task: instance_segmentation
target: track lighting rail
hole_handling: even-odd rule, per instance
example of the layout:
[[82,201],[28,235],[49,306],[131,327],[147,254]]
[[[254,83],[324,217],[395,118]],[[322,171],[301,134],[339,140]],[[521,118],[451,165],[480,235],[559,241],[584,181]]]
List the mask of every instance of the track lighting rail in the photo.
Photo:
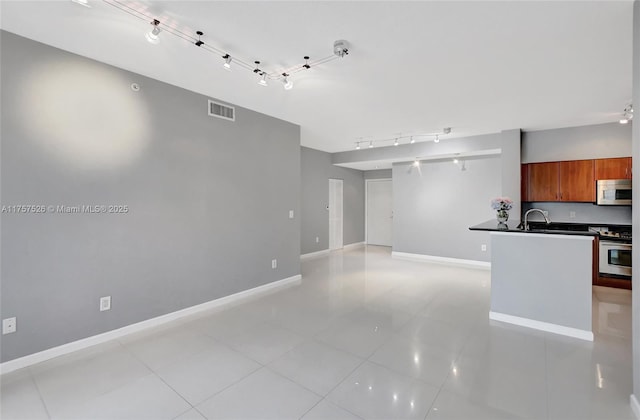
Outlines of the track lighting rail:
[[202,40],[203,32],[198,30],[195,36],[179,29],[173,25],[168,25],[145,11],[139,10],[120,0],[102,0],[107,4],[136,18],[152,25],[153,42],[150,38],[151,34],[147,34],[147,39],[153,43],[158,43],[160,36],[165,33],[178,37],[193,44],[201,49],[219,56],[224,62],[223,67],[229,71],[232,66],[240,68],[256,73],[262,77],[260,84],[269,80],[279,80],[283,82],[287,90],[293,86],[290,76],[302,71],[308,70],[313,67],[318,66],[343,57],[350,53],[346,41],[342,40],[335,41],[333,54],[316,60],[311,60],[309,56],[303,56],[304,62],[285,69],[271,71],[259,70],[252,64],[259,64],[259,61],[250,62],[233,55],[228,52]]

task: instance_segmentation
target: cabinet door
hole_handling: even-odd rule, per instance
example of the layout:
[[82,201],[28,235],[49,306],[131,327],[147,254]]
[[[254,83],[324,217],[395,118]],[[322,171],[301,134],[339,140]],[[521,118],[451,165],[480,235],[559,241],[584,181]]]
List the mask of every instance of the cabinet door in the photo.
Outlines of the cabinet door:
[[530,201],[528,192],[529,184],[528,173],[529,175],[528,168],[528,164],[522,164],[521,167],[521,201]]
[[534,163],[528,164],[529,180],[528,197],[529,201],[557,201],[559,198],[558,190],[559,184],[559,162],[546,162],[544,163]]
[[631,179],[631,157],[625,157],[623,158],[619,158],[599,159],[595,160],[595,179]]
[[560,162],[560,201],[579,202],[594,202],[596,194],[595,189],[594,164],[594,160],[578,160],[574,161],[566,161]]

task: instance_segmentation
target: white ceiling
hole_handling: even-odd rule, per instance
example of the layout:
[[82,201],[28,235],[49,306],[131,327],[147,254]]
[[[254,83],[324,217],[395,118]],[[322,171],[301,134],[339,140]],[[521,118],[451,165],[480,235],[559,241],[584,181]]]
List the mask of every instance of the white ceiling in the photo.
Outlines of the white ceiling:
[[388,2],[160,1],[122,1],[157,17],[163,22],[173,22],[187,32],[204,31],[203,40],[247,61],[262,60],[264,70],[275,71],[300,63],[304,54],[316,59],[331,55],[334,40],[344,39],[350,42],[350,56],[294,75],[295,89],[286,92],[278,81],[261,88],[254,74],[237,68],[229,73],[222,68],[222,59],[165,33],[159,45],[150,45],[143,37],[151,26],[101,1],[90,0],[91,9],[66,0],[41,2],[19,1],[0,1],[2,29],[169,83],[301,125],[302,145],[330,152],[353,149],[357,138],[376,139],[418,133],[432,133],[452,126],[452,137],[491,133],[514,128],[536,130],[616,121],[631,97],[632,35],[632,1],[508,1]]

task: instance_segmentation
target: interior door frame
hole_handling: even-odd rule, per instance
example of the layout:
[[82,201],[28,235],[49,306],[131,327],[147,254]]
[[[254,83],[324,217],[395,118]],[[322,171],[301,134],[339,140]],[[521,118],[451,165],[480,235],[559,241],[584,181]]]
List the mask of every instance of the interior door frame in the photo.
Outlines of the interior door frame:
[[[328,212],[328,251],[336,250],[344,248],[344,179],[340,178],[329,178],[328,180],[329,186],[328,184],[329,191],[328,204],[329,204],[327,208]],[[342,187],[341,207],[341,218],[342,228],[341,232],[342,236],[341,242],[342,246],[340,248],[336,248],[332,249],[332,244],[331,237],[332,239],[331,230],[331,203],[331,181],[339,181]]]
[[374,178],[370,179],[365,179],[365,245],[368,245],[368,209],[369,211],[368,204],[368,190],[369,184],[370,182],[383,181],[391,181],[392,183],[392,178]]

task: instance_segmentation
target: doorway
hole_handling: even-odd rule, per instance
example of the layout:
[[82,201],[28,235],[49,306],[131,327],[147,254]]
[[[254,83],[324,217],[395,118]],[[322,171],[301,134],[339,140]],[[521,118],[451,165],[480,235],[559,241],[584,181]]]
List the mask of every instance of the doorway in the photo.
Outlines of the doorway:
[[371,179],[366,181],[366,208],[365,212],[366,216],[366,243],[371,245],[392,246],[393,201],[392,200],[392,179]]
[[329,249],[332,250],[343,249],[343,180],[339,179],[329,179]]

